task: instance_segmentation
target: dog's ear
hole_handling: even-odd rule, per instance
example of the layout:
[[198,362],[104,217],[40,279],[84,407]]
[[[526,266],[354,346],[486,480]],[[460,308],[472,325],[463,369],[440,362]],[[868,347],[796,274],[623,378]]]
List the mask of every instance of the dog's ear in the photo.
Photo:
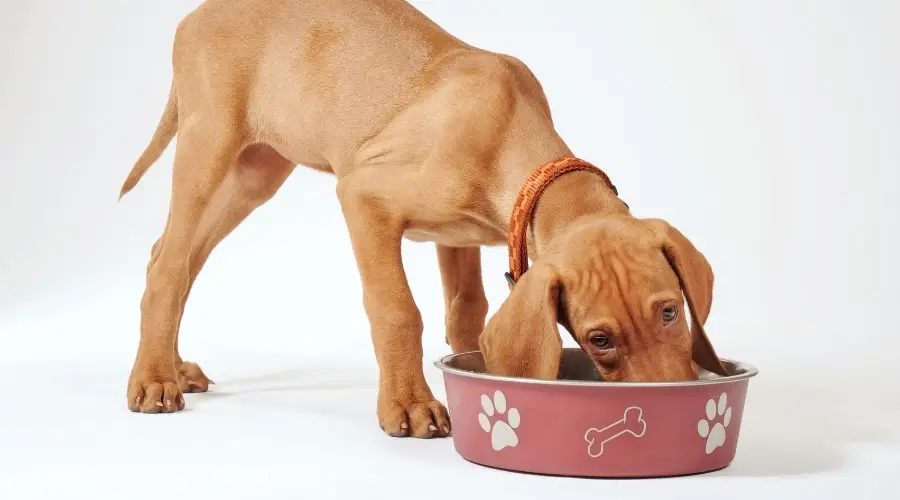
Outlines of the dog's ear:
[[677,276],[691,313],[692,351],[692,358],[697,365],[709,371],[723,376],[728,375],[727,371],[715,351],[705,331],[704,326],[711,309],[713,293],[714,275],[711,267],[707,260],[681,232],[664,221],[657,220],[656,222],[662,241],[662,250],[667,260]]
[[557,378],[562,352],[562,344],[557,324],[559,307],[560,279],[558,272],[552,265],[544,262],[531,267],[514,286],[509,296],[488,322],[479,339],[480,350],[488,373],[505,376],[553,380]]

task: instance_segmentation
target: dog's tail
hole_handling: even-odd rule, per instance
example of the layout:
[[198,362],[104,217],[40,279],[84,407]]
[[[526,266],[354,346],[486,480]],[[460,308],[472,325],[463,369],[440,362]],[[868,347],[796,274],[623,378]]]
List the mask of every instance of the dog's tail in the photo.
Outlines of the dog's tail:
[[152,139],[132,168],[121,188],[119,196],[120,201],[124,195],[134,188],[152,164],[158,160],[176,134],[178,126],[177,99],[174,82],[170,90],[167,104]]

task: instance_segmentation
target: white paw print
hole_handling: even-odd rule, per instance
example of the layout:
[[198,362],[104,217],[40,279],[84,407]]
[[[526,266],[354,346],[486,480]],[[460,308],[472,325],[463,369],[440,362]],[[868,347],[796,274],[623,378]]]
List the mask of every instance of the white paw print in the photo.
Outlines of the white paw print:
[[[484,431],[490,433],[492,446],[495,451],[499,451],[507,447],[515,447],[518,443],[518,437],[515,430],[520,424],[520,414],[516,408],[507,408],[506,396],[498,389],[494,394],[493,401],[485,394],[481,394],[481,405],[484,413],[478,413],[478,420],[481,427]],[[498,418],[492,425],[489,417],[495,416],[495,410],[498,417],[506,415],[505,420]]]
[[[716,449],[724,444],[726,439],[726,428],[729,426],[731,418],[731,408],[727,406],[727,395],[723,392],[719,398],[718,403],[712,399],[709,399],[706,404],[706,417],[698,421],[697,429],[700,436],[706,440],[706,454],[710,454]],[[722,417],[721,422],[717,422],[710,427],[717,416]]]

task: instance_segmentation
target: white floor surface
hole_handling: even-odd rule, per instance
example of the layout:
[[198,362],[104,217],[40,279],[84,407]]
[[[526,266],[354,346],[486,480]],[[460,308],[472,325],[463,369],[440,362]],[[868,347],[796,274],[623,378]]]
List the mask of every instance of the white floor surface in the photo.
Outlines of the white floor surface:
[[[284,342],[254,348],[237,330],[252,319],[252,311],[215,314],[205,308],[199,320],[218,333],[202,334],[202,350],[184,334],[191,353],[217,383],[209,393],[187,395],[188,411],[169,415],[136,415],[125,410],[124,391],[135,336],[116,332],[135,317],[126,297],[65,308],[56,316],[39,318],[34,310],[21,310],[18,318],[0,326],[23,341],[0,353],[0,442],[3,452],[0,473],[0,497],[8,500],[105,498],[150,499],[169,496],[218,499],[345,498],[439,499],[482,498],[649,498],[789,498],[800,494],[815,498],[896,499],[900,453],[896,423],[900,414],[897,393],[868,390],[851,381],[804,380],[802,376],[765,372],[752,381],[736,461],[723,471],[683,478],[621,481],[541,477],[488,469],[466,462],[455,453],[451,440],[390,439],[378,429],[374,414],[376,369],[364,329],[340,338],[297,332],[288,325],[279,334]],[[426,375],[439,398],[445,400],[440,373],[429,366]],[[434,346],[426,354],[426,362],[444,353]],[[291,324],[290,317],[284,312],[271,320]]]

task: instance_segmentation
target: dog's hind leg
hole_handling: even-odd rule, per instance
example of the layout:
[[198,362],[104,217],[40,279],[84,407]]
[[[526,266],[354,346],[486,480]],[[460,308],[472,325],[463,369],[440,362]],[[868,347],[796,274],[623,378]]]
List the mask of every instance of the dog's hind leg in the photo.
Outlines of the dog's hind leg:
[[478,338],[485,325],[485,321],[488,309],[482,278],[481,253],[480,247],[457,248],[437,245],[437,254],[444,292],[446,340],[454,353],[474,351],[479,349]]
[[179,136],[176,147],[169,218],[155,261],[148,271],[144,294],[141,303],[141,337],[133,368],[128,382],[127,405],[133,411],[152,413],[177,411],[184,407],[183,395],[178,385],[175,361],[175,343],[182,302],[187,292],[190,280],[190,258],[192,242],[201,224],[203,215],[217,191],[234,166],[242,144],[242,138],[235,133],[238,129],[229,117],[210,116],[180,117]]
[[[217,245],[222,241],[256,209],[272,198],[297,166],[266,145],[254,145],[245,149],[241,154],[234,169],[230,171],[210,201],[191,243],[190,272],[187,290],[181,302],[175,345],[175,361],[180,389],[184,392],[205,392],[211,382],[196,363],[185,361],[181,357],[178,346],[181,322],[191,289],[204,265]],[[163,235],[154,246],[152,251],[151,266],[159,254],[159,244],[163,239]]]

